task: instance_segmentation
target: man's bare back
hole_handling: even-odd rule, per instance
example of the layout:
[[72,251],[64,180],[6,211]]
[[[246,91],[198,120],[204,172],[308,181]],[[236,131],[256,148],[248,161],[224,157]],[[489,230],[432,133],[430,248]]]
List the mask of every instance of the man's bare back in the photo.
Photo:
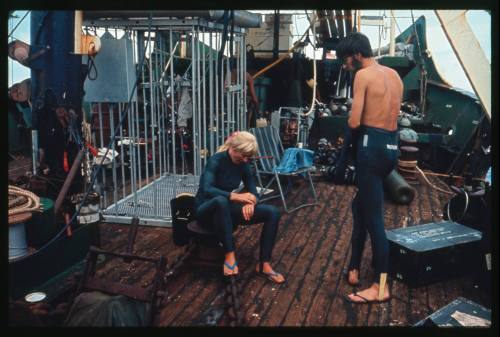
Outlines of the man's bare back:
[[402,82],[397,72],[390,68],[376,64],[361,70],[365,74],[359,80],[367,81],[365,97],[365,102],[361,120],[361,124],[380,128],[392,131],[397,129],[397,119],[400,109],[403,87]]
[[397,119],[400,109],[403,90],[403,84],[397,72],[390,68],[378,64],[373,60],[368,66],[363,67],[357,71],[354,81],[353,102],[350,125],[352,127],[356,127],[360,124],[392,131],[397,130]]

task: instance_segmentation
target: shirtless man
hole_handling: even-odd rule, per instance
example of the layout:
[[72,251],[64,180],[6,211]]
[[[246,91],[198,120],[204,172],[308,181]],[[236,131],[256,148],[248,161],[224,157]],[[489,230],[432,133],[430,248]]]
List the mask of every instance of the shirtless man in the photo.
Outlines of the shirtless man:
[[[249,72],[245,72],[246,83],[247,87],[247,94],[246,98],[247,108],[247,124],[248,128],[256,127],[256,119],[259,112],[259,102],[256,93],[254,85],[254,80],[252,76]],[[235,84],[237,81],[236,62],[234,59],[230,61],[231,73],[231,83]]]
[[358,191],[352,203],[353,221],[352,244],[352,251],[348,274],[348,283],[354,286],[359,285],[359,273],[362,255],[367,233],[370,234],[372,253],[375,270],[374,281],[370,287],[361,291],[349,294],[345,298],[348,302],[361,303],[382,302],[390,299],[389,289],[385,281],[387,276],[389,255],[387,238],[384,229],[383,206],[384,197],[383,192],[383,180],[394,168],[397,162],[397,118],[402,100],[403,84],[397,72],[390,68],[378,64],[373,57],[372,51],[368,38],[359,32],[353,32],[340,42],[337,48],[337,56],[343,60],[343,67],[348,70],[355,71],[352,110],[347,124],[356,135],[357,149],[356,153],[357,183]]

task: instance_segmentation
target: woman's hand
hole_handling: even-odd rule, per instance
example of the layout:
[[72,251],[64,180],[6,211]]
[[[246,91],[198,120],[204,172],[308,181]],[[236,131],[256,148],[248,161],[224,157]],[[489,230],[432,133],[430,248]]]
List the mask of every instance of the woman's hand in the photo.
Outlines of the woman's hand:
[[245,204],[242,209],[242,214],[245,221],[249,221],[253,216],[254,212],[254,204],[250,203],[249,204]]
[[246,204],[250,204],[255,205],[257,201],[256,196],[251,193],[247,192],[245,193],[231,193],[230,196],[230,200],[233,201]]

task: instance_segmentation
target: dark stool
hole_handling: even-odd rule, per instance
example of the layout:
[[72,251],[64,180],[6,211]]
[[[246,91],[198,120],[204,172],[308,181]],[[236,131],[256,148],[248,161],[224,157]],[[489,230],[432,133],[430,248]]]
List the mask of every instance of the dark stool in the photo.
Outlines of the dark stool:
[[202,226],[195,220],[187,223],[187,228],[190,233],[190,239],[194,242],[195,246],[192,263],[202,265],[219,267],[223,264],[225,256],[225,251],[213,232]]

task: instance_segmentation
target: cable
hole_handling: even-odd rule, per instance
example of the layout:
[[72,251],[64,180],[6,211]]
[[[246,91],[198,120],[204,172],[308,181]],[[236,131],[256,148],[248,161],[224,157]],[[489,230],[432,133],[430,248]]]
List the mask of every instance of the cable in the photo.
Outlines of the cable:
[[405,172],[415,174],[417,171],[421,175],[429,186],[437,190],[446,194],[454,194],[453,192],[447,191],[431,183],[427,177],[425,172],[420,169],[417,164],[417,161],[411,161],[399,160],[398,163],[398,170]]
[[[313,92],[312,97],[311,106],[308,112],[302,115],[305,117],[309,116],[314,110],[315,106],[316,94],[316,81],[317,77],[316,64],[315,51],[316,53],[316,47],[311,41],[311,45],[313,49]],[[310,25],[312,26],[313,36],[314,41],[316,42],[315,29],[315,23],[317,20],[317,15],[314,15],[314,16],[311,22],[310,20]],[[308,15],[307,10],[306,11],[306,15]],[[309,15],[308,18],[309,20]]]
[[[88,71],[87,75],[88,79],[92,81],[97,79],[98,75],[98,72],[96,66],[95,67],[94,57],[90,55],[88,55],[87,58],[87,67]],[[95,74],[94,76],[91,76],[92,69],[94,70]]]
[[[17,262],[38,254],[58,239],[61,234],[66,231],[69,226],[73,222],[80,212],[80,211],[91,192],[94,184],[110,149],[112,144],[114,143],[119,130],[119,126],[125,121],[125,117],[131,106],[131,102],[134,96],[134,93],[140,80],[139,72],[144,66],[146,53],[149,46],[149,38],[147,44],[144,50],[144,54],[142,55],[141,66],[137,68],[136,81],[132,89],[126,109],[122,111],[119,122],[115,128],[115,131],[99,164],[98,165],[96,170],[94,170],[91,182],[78,208],[71,218],[63,228],[50,240],[37,250],[29,254],[9,260],[9,262]],[[151,31],[152,21],[152,13],[150,13],[148,31]],[[89,226],[87,225],[81,227]]]
[[425,118],[425,106],[427,82],[427,72],[424,63],[422,59],[423,55],[422,52],[414,19],[413,10],[411,10],[412,26],[414,31],[416,42],[420,57],[418,63],[419,63],[420,71],[420,99],[419,106],[420,112]]
[[466,190],[464,189],[462,189],[462,191],[465,196],[465,203],[463,211],[460,217],[456,219],[452,219],[450,209],[451,201],[454,199],[450,199],[448,202],[447,207],[447,212],[448,220],[457,222],[461,220],[463,218],[467,211],[469,203],[469,196]]
[[396,18],[398,18],[400,17],[396,17],[394,14],[394,11],[391,10],[392,18],[393,18],[399,33],[400,34],[401,34],[401,30],[398,23],[397,22]]
[[9,34],[8,37],[9,39],[18,27],[23,21],[30,12],[30,10],[27,11],[27,12],[21,19]]

